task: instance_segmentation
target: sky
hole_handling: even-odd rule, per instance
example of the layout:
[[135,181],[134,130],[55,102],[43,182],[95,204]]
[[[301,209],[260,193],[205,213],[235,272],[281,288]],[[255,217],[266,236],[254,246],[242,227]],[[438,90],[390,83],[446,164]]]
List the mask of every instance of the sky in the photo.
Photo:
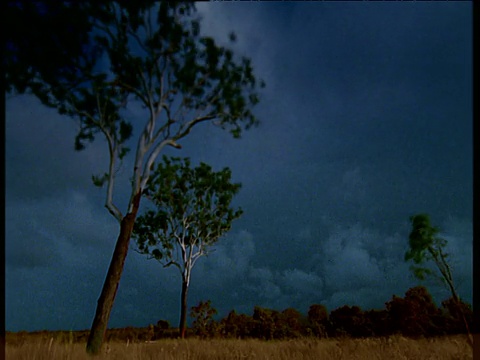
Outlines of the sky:
[[[191,158],[194,165],[204,161],[217,170],[227,166],[231,168],[233,181],[243,183],[234,203],[245,211],[226,236],[218,241],[214,252],[198,261],[194,269],[188,299],[190,307],[208,298],[223,318],[233,309],[240,313],[252,314],[254,305],[282,310],[291,306],[306,314],[311,304],[324,304],[329,311],[344,305],[357,305],[365,309],[382,309],[394,294],[402,297],[411,286],[426,285],[438,306],[449,296],[448,290],[435,280],[419,281],[412,276],[404,259],[410,229],[409,216],[427,212],[446,240],[455,279],[461,297],[472,302],[472,209],[473,205],[472,76],[472,2],[218,2],[197,4],[203,33],[226,45],[230,31],[236,32],[235,54],[251,57],[256,75],[267,83],[255,112],[261,123],[238,139],[212,125],[198,126],[181,143],[183,150],[168,150],[165,154]],[[99,138],[80,153],[73,150],[78,123],[47,108],[31,95],[6,96],[6,331],[75,330],[89,329],[119,230],[117,222],[104,207],[105,191],[92,185],[91,175],[105,173],[108,162],[106,142]],[[134,251],[131,246],[108,327],[145,326],[166,318],[174,327],[178,324],[181,281],[177,268],[166,268]],[[133,154],[129,155],[116,183],[114,199],[122,211],[126,211]],[[131,116],[142,116],[132,109]]]

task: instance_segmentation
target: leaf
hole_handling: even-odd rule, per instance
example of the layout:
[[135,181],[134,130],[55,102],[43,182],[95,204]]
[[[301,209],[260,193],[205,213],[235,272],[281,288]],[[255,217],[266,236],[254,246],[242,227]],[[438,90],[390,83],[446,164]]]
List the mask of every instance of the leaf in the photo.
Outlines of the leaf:
[[162,260],[163,256],[160,250],[158,249],[154,249],[152,252],[152,256],[157,260]]
[[95,186],[99,187],[103,187],[104,183],[107,181],[108,177],[108,173],[104,173],[102,176],[98,176],[92,175],[92,181]]
[[121,161],[127,154],[130,150],[130,148],[124,147],[122,147],[120,151],[118,156]]
[[122,143],[130,138],[132,134],[133,128],[131,124],[123,121],[120,122],[119,133],[120,137],[119,142]]

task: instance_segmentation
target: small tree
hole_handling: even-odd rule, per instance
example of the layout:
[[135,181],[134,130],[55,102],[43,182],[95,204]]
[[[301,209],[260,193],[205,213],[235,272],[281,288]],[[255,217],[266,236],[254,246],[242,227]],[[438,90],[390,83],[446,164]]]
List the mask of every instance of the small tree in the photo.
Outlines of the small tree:
[[300,337],[305,333],[306,327],[305,328],[306,323],[305,319],[299,311],[293,308],[287,308],[278,314],[276,321],[276,338],[296,338]]
[[463,323],[463,316],[468,324],[473,324],[473,312],[470,304],[464,302],[460,300],[460,302],[456,301],[452,296],[450,298],[443,301],[442,300],[441,309],[446,328],[446,332],[450,334],[457,334],[463,332],[465,327]]
[[312,329],[314,335],[318,337],[327,337],[327,333],[326,329],[328,320],[328,313],[327,309],[324,305],[318,304],[314,304],[310,306],[308,313],[308,320]]
[[254,333],[254,320],[252,317],[245,314],[237,314],[233,309],[226,318],[222,319],[221,324],[223,328],[223,333],[225,337],[236,338],[244,339],[248,337],[252,337]]
[[360,307],[356,306],[351,306],[346,305],[332,311],[329,316],[329,318],[332,324],[334,334],[337,336],[343,336],[348,335],[354,337],[361,337],[366,336],[367,330],[365,327],[365,316],[363,311]]
[[425,287],[421,286],[408,289],[405,294],[405,298],[398,297],[394,295],[390,301],[386,303],[391,329],[395,332],[401,332],[403,335],[415,337],[419,336],[436,335],[437,331],[437,324],[440,313],[433,300],[431,295]]
[[238,326],[236,322],[238,316],[235,310],[231,310],[227,316],[227,317],[222,319],[221,321],[222,331],[222,335],[227,338],[236,338],[238,333]]
[[274,339],[275,331],[275,317],[278,311],[266,308],[263,308],[259,306],[254,306],[254,312],[252,317],[254,321],[254,329],[253,335],[257,338],[266,340],[270,340]]
[[388,320],[388,313],[386,309],[378,310],[372,309],[364,312],[365,317],[365,322],[366,322],[365,326],[368,330],[368,336],[385,336],[390,335],[392,330]]
[[191,308],[190,316],[194,319],[192,326],[194,331],[196,335],[203,337],[209,336],[213,336],[215,332],[215,322],[213,316],[217,314],[217,310],[211,306],[211,301],[209,300],[207,301],[201,301],[198,305]]
[[152,176],[150,184],[145,190],[145,195],[156,205],[156,210],[150,210],[138,218],[134,231],[134,237],[137,243],[139,252],[157,260],[165,267],[173,265],[179,269],[182,277],[181,306],[181,312],[179,328],[181,337],[185,337],[187,302],[187,296],[193,267],[200,257],[208,254],[209,248],[230,229],[233,220],[241,216],[242,209],[233,210],[230,206],[233,196],[239,191],[241,184],[230,183],[231,171],[227,168],[215,173],[210,166],[202,163],[194,169],[190,168],[190,159],[170,158],[163,156],[164,163],[159,163]]
[[[416,264],[422,264],[433,261],[435,265],[441,274],[440,278],[450,290],[453,298],[461,312],[461,302],[455,288],[451,268],[447,261],[449,254],[444,251],[448,241],[437,236],[439,229],[433,226],[430,221],[429,215],[425,214],[418,214],[410,217],[412,228],[409,238],[409,248],[404,256],[406,261],[412,260]],[[433,275],[432,270],[421,266],[412,265],[411,269],[416,277],[422,280],[425,278],[425,275]],[[469,343],[473,348],[473,340],[465,315],[462,313],[463,322],[468,336]]]

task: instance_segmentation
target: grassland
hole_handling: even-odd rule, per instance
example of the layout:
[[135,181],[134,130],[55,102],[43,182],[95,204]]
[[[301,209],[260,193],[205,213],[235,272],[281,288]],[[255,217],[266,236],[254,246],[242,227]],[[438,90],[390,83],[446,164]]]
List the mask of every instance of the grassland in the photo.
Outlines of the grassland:
[[[94,359],[110,359],[140,360],[147,359],[186,359],[190,360],[241,359],[270,359],[289,360],[312,359],[366,359],[370,360],[379,359],[417,359],[422,360],[453,359],[473,359],[472,350],[463,336],[453,336],[415,340],[397,336],[386,338],[356,339],[302,339],[286,341],[234,340],[211,340],[189,339],[185,340],[167,339],[149,343],[128,343],[112,342],[105,344],[101,354]],[[50,338],[26,338],[21,342],[9,342],[7,336],[6,345],[6,359],[35,360],[59,359],[70,360],[91,359],[85,352],[85,343],[76,343]]]

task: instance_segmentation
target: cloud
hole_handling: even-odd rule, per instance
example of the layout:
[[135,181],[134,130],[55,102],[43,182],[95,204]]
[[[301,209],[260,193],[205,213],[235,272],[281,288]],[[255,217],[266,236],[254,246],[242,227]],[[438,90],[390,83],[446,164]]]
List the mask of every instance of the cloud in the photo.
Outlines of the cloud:
[[251,260],[255,255],[255,244],[251,234],[244,230],[237,233],[229,234],[217,242],[208,256],[204,257],[198,261],[193,270],[192,277],[192,282],[201,281],[204,286],[215,287],[230,281],[240,281],[244,279],[249,269]]
[[281,283],[286,285],[287,289],[301,296],[310,298],[315,297],[320,297],[322,292],[323,281],[318,275],[310,272],[305,272],[296,268],[291,270],[284,270],[282,275]]
[[77,132],[77,125],[74,120],[67,117],[58,115],[55,110],[41,106],[38,100],[32,96],[22,95],[9,100],[6,111],[6,179],[7,195],[16,199],[25,199],[29,200],[52,196],[59,193],[73,189],[80,191],[93,188],[90,175],[103,173],[107,168],[108,151],[101,136],[84,150],[79,152],[74,150],[74,139]]
[[[347,300],[362,299],[358,305],[368,306],[378,305],[382,300],[378,293],[383,292],[388,296],[397,289],[408,284],[408,265],[404,263],[403,258],[406,243],[399,234],[385,235],[357,223],[351,226],[333,226],[327,239],[321,243],[319,250],[313,257],[317,263],[315,272],[323,279],[324,286],[322,299],[331,306],[337,306],[341,299]],[[371,293],[374,300],[370,301],[360,295]]]
[[352,169],[350,169],[344,172],[341,182],[337,189],[338,197],[345,202],[350,202],[359,203],[365,201],[367,195],[366,188],[365,180],[363,174],[358,165]]
[[[430,213],[446,238],[460,292],[471,300],[472,196],[471,32],[469,4],[440,4],[433,13],[427,4],[402,10],[388,4],[366,10],[361,6],[314,2],[254,3],[197,3],[204,16],[201,29],[225,45],[232,29],[239,39],[233,46],[235,54],[251,56],[255,73],[268,84],[255,111],[262,124],[243,134],[240,142],[213,126],[198,125],[182,144],[183,150],[169,149],[167,153],[209,163],[216,168],[228,166],[243,186],[235,200],[246,212],[234,225],[234,230],[218,242],[216,251],[199,261],[194,270],[189,301],[193,304],[209,298],[225,314],[233,308],[250,313],[255,305],[278,308],[295,307],[304,312],[313,303],[325,303],[331,310],[348,302],[366,308],[383,306],[393,293],[402,296],[409,287],[419,284],[402,258],[408,244],[409,216],[421,210]],[[6,106],[6,174],[7,328],[48,328],[89,327],[118,231],[118,225],[103,207],[105,192],[91,186],[91,175],[105,172],[108,152],[101,137],[80,153],[72,149],[78,124],[44,107],[30,95],[8,99]],[[110,322],[112,326],[144,325],[159,318],[168,318],[176,324],[181,278],[176,268],[165,269],[154,261],[130,251]],[[115,201],[128,202],[130,167],[127,163],[115,188]],[[448,296],[441,284],[430,281],[424,283],[440,301]],[[133,107],[129,118],[135,119],[141,114]],[[134,161],[131,152],[125,161]]]
[[40,267],[46,267],[61,263],[67,266],[80,265],[87,266],[95,261],[101,249],[108,252],[107,248],[113,245],[118,233],[117,223],[106,211],[101,213],[93,206],[85,195],[72,191],[49,198],[44,198],[38,201],[19,200],[6,202],[6,266],[31,268]]
[[276,284],[276,277],[274,273],[268,268],[257,268],[251,267],[249,273],[249,281],[245,284],[245,288],[253,292],[257,297],[259,302],[263,302],[266,300],[272,301],[276,300],[282,296],[282,291],[279,285]]

